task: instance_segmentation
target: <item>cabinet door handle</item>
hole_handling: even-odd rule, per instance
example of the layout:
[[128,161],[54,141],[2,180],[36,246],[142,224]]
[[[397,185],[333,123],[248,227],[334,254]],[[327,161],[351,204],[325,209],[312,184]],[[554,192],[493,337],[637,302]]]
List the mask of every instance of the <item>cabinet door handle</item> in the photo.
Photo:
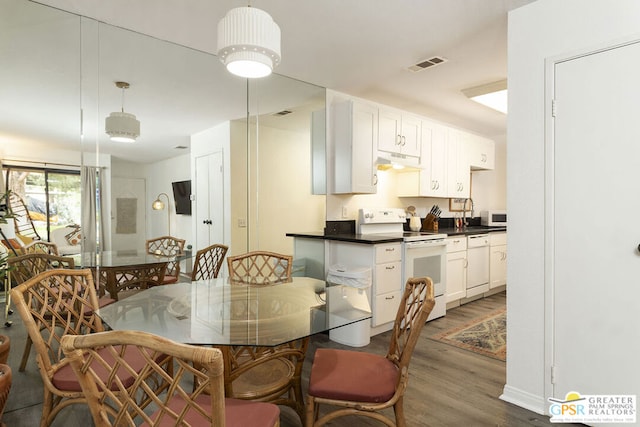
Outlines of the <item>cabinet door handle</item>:
[[378,179],[377,174],[374,174],[373,177],[374,178],[373,181],[373,185],[377,185],[378,181]]
[[395,250],[395,248],[386,248],[385,251],[388,252],[394,252]]
[[392,300],[396,297],[395,296],[391,296],[389,297],[385,297],[386,300]]
[[388,266],[384,268],[387,270],[391,270],[395,269],[395,266]]
[[396,140],[395,145],[401,145],[402,141],[402,136],[398,134],[397,136],[396,134]]
[[401,138],[401,145],[404,146],[406,145],[406,138],[407,137],[403,136]]

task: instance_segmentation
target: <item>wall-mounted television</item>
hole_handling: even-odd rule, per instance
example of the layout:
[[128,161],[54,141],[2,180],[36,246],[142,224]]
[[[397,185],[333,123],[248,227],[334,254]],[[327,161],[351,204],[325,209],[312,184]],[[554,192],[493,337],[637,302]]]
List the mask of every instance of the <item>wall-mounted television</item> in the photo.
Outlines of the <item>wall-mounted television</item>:
[[176,213],[176,214],[191,215],[192,211],[191,202],[191,181],[189,180],[184,181],[172,182],[173,191]]

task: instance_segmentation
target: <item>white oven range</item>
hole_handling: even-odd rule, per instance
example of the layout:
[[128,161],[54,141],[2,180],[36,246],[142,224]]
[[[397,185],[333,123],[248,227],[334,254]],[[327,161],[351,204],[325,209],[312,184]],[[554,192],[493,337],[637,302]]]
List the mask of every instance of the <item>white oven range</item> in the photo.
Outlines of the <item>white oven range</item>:
[[444,316],[446,311],[446,235],[432,232],[408,232],[403,229],[406,222],[406,214],[403,209],[395,208],[364,208],[359,210],[359,233],[364,234],[375,234],[396,235],[403,238],[402,274],[403,286],[410,277],[430,277],[434,284],[434,292],[436,303],[428,319],[429,320]]

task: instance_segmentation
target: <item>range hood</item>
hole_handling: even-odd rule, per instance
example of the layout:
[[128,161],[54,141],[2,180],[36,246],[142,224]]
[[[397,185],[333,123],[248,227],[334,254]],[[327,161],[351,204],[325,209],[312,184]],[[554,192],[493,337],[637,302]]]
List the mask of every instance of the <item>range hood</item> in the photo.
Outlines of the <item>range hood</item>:
[[416,169],[420,168],[420,157],[409,156],[398,153],[394,153],[382,151],[378,151],[376,161],[377,168],[381,170],[386,170],[391,168],[398,169],[407,168]]

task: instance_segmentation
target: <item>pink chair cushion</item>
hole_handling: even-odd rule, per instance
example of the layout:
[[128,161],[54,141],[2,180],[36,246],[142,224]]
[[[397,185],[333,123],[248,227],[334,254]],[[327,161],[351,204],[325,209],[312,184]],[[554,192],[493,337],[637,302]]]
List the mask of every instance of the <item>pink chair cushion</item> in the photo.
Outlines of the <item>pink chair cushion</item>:
[[312,396],[340,400],[372,403],[387,402],[394,394],[400,373],[396,366],[385,357],[369,353],[345,350],[329,349],[318,349],[315,354],[312,366],[309,383],[309,394]]
[[[245,427],[249,426],[258,427],[273,427],[279,418],[280,410],[276,405],[267,403],[249,401],[227,398],[225,401],[225,415],[226,427]],[[191,410],[186,414],[185,421],[192,425],[209,425],[203,417],[195,410]],[[199,406],[206,412],[211,412],[211,401],[209,396],[205,395],[200,395],[195,399]],[[173,411],[178,412],[182,410],[185,405],[185,401],[178,396],[174,396],[171,400],[168,405]],[[171,417],[166,417],[153,426],[164,427],[175,427],[175,420]],[[160,410],[150,417],[155,421],[160,415]],[[143,422],[142,426],[149,426]]]
[[[76,392],[81,391],[81,387],[70,363],[68,363],[54,373],[52,380],[53,384],[57,389]],[[137,347],[128,346],[124,357],[128,364],[138,373],[145,365],[145,359]],[[129,387],[134,382],[134,378],[124,369],[120,368],[118,375],[125,387]],[[95,363],[91,365],[100,377],[106,380],[112,371],[107,371],[102,365]],[[106,347],[97,351],[103,359],[109,363],[114,360]],[[121,346],[114,346],[118,352]],[[113,389],[117,389],[114,385]]]

